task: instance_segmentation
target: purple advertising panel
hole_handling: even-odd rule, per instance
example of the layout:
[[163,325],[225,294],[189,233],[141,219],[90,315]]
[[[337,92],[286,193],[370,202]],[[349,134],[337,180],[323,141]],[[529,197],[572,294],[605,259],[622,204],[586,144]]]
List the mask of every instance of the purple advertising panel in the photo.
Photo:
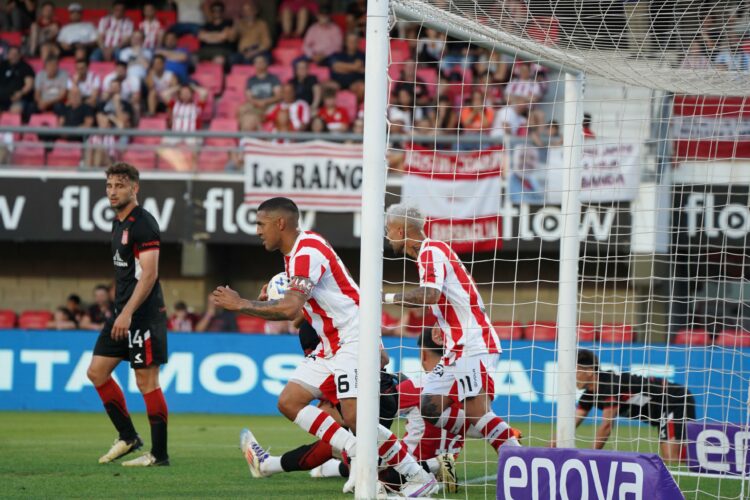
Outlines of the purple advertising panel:
[[598,450],[515,447],[500,447],[497,484],[497,500],[526,499],[559,499],[606,498],[664,500],[680,500],[684,498],[673,478],[658,455]]
[[693,472],[726,475],[735,475],[750,474],[750,428],[727,423],[713,424],[701,422],[688,422],[686,427],[688,440],[687,457],[687,464]]

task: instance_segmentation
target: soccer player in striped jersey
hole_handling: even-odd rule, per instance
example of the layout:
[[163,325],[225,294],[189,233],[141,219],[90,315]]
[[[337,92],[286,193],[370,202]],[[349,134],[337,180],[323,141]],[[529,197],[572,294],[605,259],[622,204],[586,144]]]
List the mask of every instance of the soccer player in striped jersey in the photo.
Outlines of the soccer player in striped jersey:
[[[498,337],[485,311],[482,299],[474,281],[454,251],[444,242],[428,238],[424,232],[424,218],[418,209],[402,204],[394,204],[387,209],[386,236],[394,252],[416,259],[419,272],[420,286],[401,293],[384,295],[384,303],[416,307],[430,306],[443,335],[444,352],[441,360],[423,381],[421,402],[423,418],[440,428],[468,425],[469,431],[475,430],[497,451],[501,445],[520,446],[518,433],[492,411],[491,404],[492,396],[490,388],[493,384],[491,373],[495,371],[501,349]],[[463,405],[463,409],[456,409],[456,400]]]
[[[278,197],[264,201],[258,208],[256,220],[257,232],[267,251],[279,251],[284,255],[285,269],[290,281],[289,288],[282,299],[276,300],[248,300],[241,298],[236,291],[220,286],[212,293],[214,304],[228,310],[272,320],[294,320],[301,312],[320,337],[320,347],[297,368],[279,397],[278,406],[281,413],[311,434],[330,444],[336,451],[345,452],[351,459],[356,459],[356,433],[357,361],[359,326],[359,289],[341,260],[327,241],[317,234],[299,229],[299,211],[295,203],[288,198]],[[380,425],[378,429],[379,455],[383,461],[408,478],[400,491],[406,497],[428,496],[439,488],[433,475],[423,470],[390,430]],[[321,396],[321,387],[332,374],[344,421],[350,430],[343,427],[325,412],[308,404]],[[344,487],[345,492],[353,491],[354,480],[353,475]],[[249,443],[248,451],[253,454],[255,443]],[[257,453],[256,462],[261,462],[265,457]]]

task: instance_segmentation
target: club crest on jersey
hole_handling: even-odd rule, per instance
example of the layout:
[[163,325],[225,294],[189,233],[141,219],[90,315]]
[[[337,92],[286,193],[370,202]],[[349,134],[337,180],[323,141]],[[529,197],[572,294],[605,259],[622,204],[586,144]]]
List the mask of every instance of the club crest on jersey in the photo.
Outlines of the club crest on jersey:
[[126,245],[128,244],[129,236],[129,232],[126,228],[122,233],[121,243],[122,245]]
[[436,376],[441,377],[444,375],[444,366],[440,363],[439,363],[434,367],[433,372]]

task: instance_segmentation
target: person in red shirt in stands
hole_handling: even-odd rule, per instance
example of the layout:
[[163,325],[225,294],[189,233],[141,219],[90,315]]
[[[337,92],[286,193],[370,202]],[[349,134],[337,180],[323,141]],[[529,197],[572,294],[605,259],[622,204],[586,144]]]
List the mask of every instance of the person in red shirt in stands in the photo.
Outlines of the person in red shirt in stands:
[[318,116],[321,117],[326,124],[329,131],[334,132],[343,132],[348,130],[350,123],[350,118],[346,110],[342,107],[336,104],[336,89],[329,89],[324,90],[323,99],[323,104],[318,112]]
[[168,330],[172,332],[194,332],[198,319],[195,315],[189,312],[186,303],[183,301],[177,301],[174,306],[174,314],[168,319]]
[[582,124],[583,128],[583,135],[584,139],[593,139],[597,137],[591,128],[592,121],[592,117],[590,113],[584,113]]

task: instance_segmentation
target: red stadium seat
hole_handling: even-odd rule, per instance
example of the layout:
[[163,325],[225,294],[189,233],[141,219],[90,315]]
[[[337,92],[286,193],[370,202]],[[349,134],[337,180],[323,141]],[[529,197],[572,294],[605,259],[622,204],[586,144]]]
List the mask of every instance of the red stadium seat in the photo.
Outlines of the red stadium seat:
[[69,22],[69,10],[65,7],[55,7],[55,17],[62,27]]
[[744,331],[737,331],[727,330],[718,335],[715,340],[715,344],[723,347],[732,348],[745,348],[750,347],[750,332]]
[[243,73],[232,73],[227,76],[225,82],[225,91],[224,96],[225,98],[227,93],[238,94],[244,94],[245,88],[246,90],[247,80],[256,73],[253,72],[251,76]]
[[390,42],[390,58],[391,62],[395,63],[399,63],[405,61],[410,58],[411,50],[409,46],[409,42],[406,40],[402,40],[392,39]]
[[288,81],[293,75],[293,68],[290,66],[275,64],[268,67],[268,72],[276,76],[282,83]]
[[164,31],[172,25],[176,23],[177,17],[177,13],[174,11],[157,11],[156,14],[157,19],[161,22]]
[[630,325],[620,324],[603,324],[600,328],[600,340],[604,343],[613,343],[617,344],[632,343],[634,339],[634,333],[632,328]]
[[184,35],[180,37],[176,45],[181,48],[187,49],[189,52],[194,53],[198,51],[200,47],[200,42],[196,36],[190,35]]
[[290,48],[288,47],[296,48],[301,50],[303,43],[303,38],[283,38],[278,40],[276,46],[279,47]]
[[34,329],[38,330],[47,328],[48,322],[53,318],[53,314],[49,311],[41,310],[28,310],[21,313],[18,323],[19,328],[26,329]]
[[[139,121],[138,130],[167,130],[167,121],[165,118],[155,117],[144,117]],[[133,140],[133,144],[161,144],[161,136],[135,136]]]
[[103,81],[106,76],[114,71],[115,67],[115,62],[98,62],[94,61],[89,64],[89,68],[92,73],[97,75]]
[[711,344],[711,337],[709,333],[701,329],[683,329],[677,333],[674,339],[674,343],[680,345],[691,345],[702,346]]
[[25,60],[31,67],[34,71],[36,73],[38,73],[43,69],[44,63],[40,58],[26,58]]
[[238,326],[239,332],[243,333],[258,334],[265,334],[265,320],[263,319],[245,315],[237,315],[236,320]]
[[82,148],[80,143],[70,142],[56,142],[53,150],[47,155],[46,164],[49,167],[59,167],[76,168],[80,166],[82,155]]
[[553,341],[556,339],[557,331],[557,326],[555,322],[543,321],[538,321],[536,322],[528,323],[525,328],[524,335],[526,339],[542,341]]
[[317,77],[317,78],[320,83],[327,82],[330,78],[330,69],[325,66],[321,66],[314,64],[309,64],[309,73]]
[[131,147],[126,150],[123,157],[123,161],[131,164],[142,170],[152,170],[156,168],[156,162],[157,160],[156,151],[150,150],[138,149]]
[[[217,117],[212,120],[209,127],[209,131],[222,132],[236,132],[239,130],[237,120],[231,117]],[[236,147],[239,140],[235,138],[219,137],[210,137],[205,140],[205,146],[213,146]]]
[[523,338],[523,326],[521,322],[500,321],[498,322],[493,322],[492,324],[500,339],[501,340],[519,340]]
[[213,62],[203,62],[198,64],[192,78],[197,81],[200,85],[208,90],[211,95],[216,95],[222,92],[224,84],[224,75],[222,67],[218,64]]
[[224,171],[229,159],[229,155],[227,152],[212,150],[202,150],[199,156],[198,163],[198,171],[206,171],[217,172]]
[[16,324],[17,316],[15,312],[11,310],[0,310],[0,328],[3,328],[7,329],[11,328],[15,328]]
[[301,48],[293,47],[278,47],[272,50],[272,56],[275,63],[280,65],[287,66],[291,66],[294,60],[302,56],[303,52]]
[[215,119],[227,119],[236,118],[239,105],[244,102],[244,96],[237,94],[231,94],[227,95],[226,92],[221,99],[217,101],[216,111],[216,115]]
[[[0,126],[11,127],[21,127],[21,115],[18,113],[14,113],[6,112],[1,114],[0,115]],[[15,141],[19,140],[21,133],[14,133],[13,136]]]
[[585,322],[578,324],[577,333],[579,343],[580,342],[591,342],[595,341],[596,337],[596,328],[594,324]]
[[71,57],[64,57],[59,60],[59,68],[64,71],[70,76],[75,73],[76,66],[75,59]]
[[0,32],[0,40],[4,41],[9,45],[13,46],[20,47],[22,42],[23,36],[21,32]]
[[12,156],[12,163],[17,166],[21,166],[34,168],[38,168],[44,166],[45,152],[43,144],[38,142],[25,142],[16,144]]
[[82,13],[82,21],[87,21],[93,23],[95,27],[98,27],[98,23],[100,19],[106,16],[110,13],[109,9],[99,9],[85,8]]
[[347,15],[344,13],[333,13],[330,17],[333,22],[338,25],[343,34],[347,32]]
[[138,24],[143,20],[143,12],[139,9],[127,9],[125,12],[125,16],[129,18],[133,21],[135,27],[137,30]]
[[339,90],[336,95],[336,105],[342,107],[346,110],[352,122],[357,116],[358,104],[356,95],[352,92],[347,90]]

